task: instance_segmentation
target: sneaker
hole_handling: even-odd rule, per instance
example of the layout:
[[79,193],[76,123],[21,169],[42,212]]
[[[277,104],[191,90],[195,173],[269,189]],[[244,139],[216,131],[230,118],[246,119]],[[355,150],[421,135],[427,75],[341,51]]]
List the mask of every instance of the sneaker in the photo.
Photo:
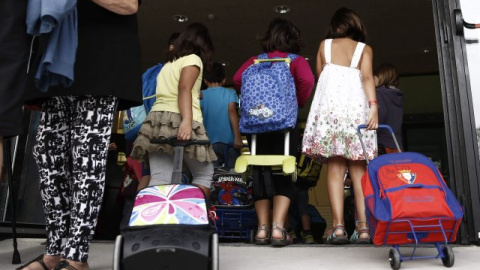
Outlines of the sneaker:
[[302,233],[302,242],[305,244],[314,244],[315,242],[315,241],[312,234],[310,233],[305,233],[305,235],[302,231],[301,235]]
[[292,230],[288,232],[289,236],[289,239],[290,237],[292,243],[294,243],[294,244],[298,242],[298,239],[295,231],[293,230]]

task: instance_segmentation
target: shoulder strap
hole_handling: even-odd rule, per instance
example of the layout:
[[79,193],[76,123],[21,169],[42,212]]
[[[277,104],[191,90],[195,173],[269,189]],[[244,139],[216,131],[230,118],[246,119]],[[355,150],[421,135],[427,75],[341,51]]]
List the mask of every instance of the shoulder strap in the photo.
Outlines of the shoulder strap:
[[351,67],[355,68],[358,66],[363,50],[365,46],[365,43],[359,42],[358,41],[356,48],[352,57]]
[[298,56],[298,55],[291,53],[289,53],[286,58],[290,58],[290,62],[289,64],[287,63],[288,66],[290,66],[293,62]]
[[326,63],[330,63],[331,61],[331,49],[332,39],[326,39],[324,45],[324,51]]
[[298,57],[298,55],[291,53],[287,55],[287,58],[290,58],[292,62]]

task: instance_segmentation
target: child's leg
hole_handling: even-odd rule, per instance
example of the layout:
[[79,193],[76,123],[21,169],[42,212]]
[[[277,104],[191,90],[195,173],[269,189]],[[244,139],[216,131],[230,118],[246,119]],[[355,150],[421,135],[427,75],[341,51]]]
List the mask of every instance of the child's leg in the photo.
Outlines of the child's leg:
[[226,149],[227,145],[223,143],[214,143],[213,145],[212,143],[212,148],[214,151],[217,157],[217,160],[213,162],[214,169],[215,168],[222,167],[223,165],[226,161],[227,160],[225,156]]
[[[343,207],[344,199],[344,178],[346,170],[346,159],[339,157],[333,157],[328,159],[327,168],[327,186],[331,207],[333,218],[333,226],[341,225],[344,226],[344,205]],[[336,233],[338,235],[343,235],[345,231],[337,230]]]
[[[366,170],[366,165],[364,160],[360,160],[358,161],[348,161],[349,174],[350,174],[352,180],[354,191],[355,202],[356,208],[357,222],[356,227],[357,231],[362,228],[368,226],[366,222],[365,206],[363,193],[362,189],[361,180]],[[370,236],[366,233],[362,233],[358,236],[361,238],[367,238]]]
[[[254,206],[255,204],[255,210],[257,215],[258,229],[256,237],[258,239],[263,239],[268,237],[268,231],[270,228],[269,223],[270,225],[269,219],[270,221],[270,200],[268,199],[263,199],[255,201]],[[264,229],[260,230],[263,226]]]
[[139,178],[139,183],[137,188],[137,192],[138,191],[149,186],[151,177],[150,173],[150,169],[147,167],[146,166],[144,162],[142,162],[142,176],[140,180]]
[[149,186],[159,185],[166,185],[171,183],[174,162],[173,155],[164,153],[150,152],[149,157],[150,170],[151,176]]
[[[284,228],[290,204],[290,200],[287,196],[276,195],[273,199],[273,213],[272,222],[277,224],[277,228],[281,228],[280,229]],[[272,238],[280,239],[283,238],[283,233],[279,230],[272,230]]]
[[309,214],[303,214],[301,217],[302,227],[304,232],[308,232],[311,231],[311,219]]
[[197,186],[202,189],[205,194],[208,199],[210,195],[211,184],[213,179],[214,168],[212,162],[201,162],[194,159],[184,158],[185,163],[187,166],[193,177],[192,184]]
[[298,214],[299,214],[302,225],[302,229],[305,233],[306,230],[307,232],[311,230],[310,217],[308,213],[308,190],[309,189],[297,187],[298,191],[296,199],[297,199]]

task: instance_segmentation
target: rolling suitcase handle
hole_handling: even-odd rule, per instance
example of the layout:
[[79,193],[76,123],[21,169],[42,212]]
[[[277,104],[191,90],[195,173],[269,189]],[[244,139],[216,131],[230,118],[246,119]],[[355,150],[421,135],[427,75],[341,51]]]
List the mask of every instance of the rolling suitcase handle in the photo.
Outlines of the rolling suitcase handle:
[[181,184],[182,176],[182,171],[183,157],[184,147],[195,144],[202,145],[210,145],[210,140],[199,140],[193,139],[185,141],[178,140],[176,136],[173,136],[166,139],[152,138],[149,143],[156,144],[168,144],[173,146],[175,151],[174,158],[174,166],[172,174],[172,179],[171,184]]
[[[366,129],[367,127],[368,126],[364,124],[357,126],[357,134],[359,138],[361,145],[365,158],[368,166],[369,162],[365,146],[362,139],[361,129]],[[377,131],[379,129],[387,129],[392,136],[398,151],[398,152],[402,152],[398,143],[395,135],[391,127],[387,125],[383,124],[380,124],[379,123]]]

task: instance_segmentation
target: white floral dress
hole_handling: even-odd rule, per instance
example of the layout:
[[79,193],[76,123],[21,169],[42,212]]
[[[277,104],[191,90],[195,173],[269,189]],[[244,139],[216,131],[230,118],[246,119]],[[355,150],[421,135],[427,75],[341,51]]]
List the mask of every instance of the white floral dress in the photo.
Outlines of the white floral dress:
[[[367,122],[369,110],[368,102],[362,86],[361,73],[357,67],[363,51],[365,44],[359,42],[354,53],[350,67],[342,66],[331,63],[331,47],[332,39],[327,39],[324,43],[326,63],[320,76],[307,120],[305,131],[303,137],[302,152],[315,159],[324,162],[330,157],[340,156],[350,160],[364,160],[365,158],[356,130],[359,125]],[[376,132],[362,129],[362,141],[364,142],[369,160],[373,159],[377,153]]]

